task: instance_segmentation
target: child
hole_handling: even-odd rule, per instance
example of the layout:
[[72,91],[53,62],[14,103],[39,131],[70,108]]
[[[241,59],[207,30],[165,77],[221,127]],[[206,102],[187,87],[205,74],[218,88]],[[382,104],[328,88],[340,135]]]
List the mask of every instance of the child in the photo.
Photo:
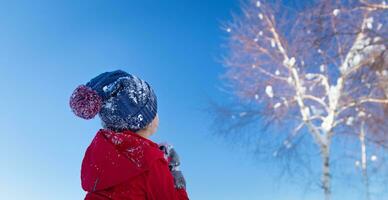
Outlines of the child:
[[185,188],[185,181],[181,172],[178,168],[179,164],[179,158],[173,148],[169,145],[164,144],[160,146],[148,139],[157,129],[159,120],[157,113],[157,99],[154,92],[148,83],[121,70],[116,71],[103,73],[93,79],[85,85],[81,85],[75,90],[70,99],[70,106],[76,115],[85,119],[91,119],[98,113],[102,121],[103,129],[99,130],[87,150],[82,163],[81,175],[82,187],[87,193],[85,200],[189,200]]

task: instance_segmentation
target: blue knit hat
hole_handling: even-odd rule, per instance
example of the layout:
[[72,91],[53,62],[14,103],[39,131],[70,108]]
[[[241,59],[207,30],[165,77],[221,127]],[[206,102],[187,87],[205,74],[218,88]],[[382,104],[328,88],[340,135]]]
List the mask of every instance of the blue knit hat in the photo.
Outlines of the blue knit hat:
[[73,93],[70,100],[70,106],[75,114],[80,117],[86,119],[92,119],[98,112],[105,128],[116,131],[130,130],[135,131],[145,128],[149,124],[150,124],[157,114],[157,99],[155,93],[148,83],[142,80],[137,77],[120,70],[103,73],[94,78],[85,85],[79,86]]

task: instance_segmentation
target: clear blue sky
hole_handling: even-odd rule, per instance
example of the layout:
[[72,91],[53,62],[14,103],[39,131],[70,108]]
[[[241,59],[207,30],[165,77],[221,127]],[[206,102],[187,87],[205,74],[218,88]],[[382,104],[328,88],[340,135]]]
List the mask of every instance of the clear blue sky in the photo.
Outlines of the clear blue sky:
[[221,22],[229,20],[231,11],[237,11],[239,4],[237,0],[219,0],[205,1],[185,0],[155,1],[149,0],[129,1],[121,0],[111,1],[105,0],[83,1],[70,0],[64,1],[47,1],[14,0],[0,2],[0,113],[0,187],[1,199],[60,200],[81,199],[85,196],[80,186],[80,167],[84,152],[100,126],[98,117],[90,122],[73,116],[68,106],[69,96],[77,85],[85,83],[99,73],[120,68],[143,78],[152,84],[158,94],[161,122],[159,131],[152,139],[157,142],[167,141],[175,145],[182,158],[182,167],[188,183],[188,193],[193,200],[235,200],[285,200],[318,199],[321,191],[313,191],[305,194],[304,187],[289,183],[279,184],[274,169],[252,159],[252,155],[245,154],[243,150],[229,147],[228,143],[213,135],[209,127],[212,118],[202,109],[208,105],[207,97],[217,98],[223,96],[217,88],[223,69],[217,60],[222,53],[221,44],[225,35],[220,28]]

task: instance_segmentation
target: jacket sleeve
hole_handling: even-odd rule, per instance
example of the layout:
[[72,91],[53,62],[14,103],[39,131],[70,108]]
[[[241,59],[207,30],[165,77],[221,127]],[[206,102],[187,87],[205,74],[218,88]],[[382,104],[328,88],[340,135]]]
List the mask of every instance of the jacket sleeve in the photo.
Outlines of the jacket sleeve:
[[185,189],[176,189],[174,185],[174,179],[169,170],[167,162],[163,159],[159,159],[154,162],[149,171],[148,176],[148,186],[149,192],[151,199],[176,200],[189,200],[188,196]]

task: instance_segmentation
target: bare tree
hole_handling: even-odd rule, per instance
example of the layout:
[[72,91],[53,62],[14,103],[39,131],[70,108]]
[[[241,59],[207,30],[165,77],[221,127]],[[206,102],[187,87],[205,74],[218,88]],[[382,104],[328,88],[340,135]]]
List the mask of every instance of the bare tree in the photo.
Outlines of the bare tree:
[[[363,0],[357,1],[335,0],[321,0],[302,10],[293,10],[279,3],[269,3],[258,1],[249,1],[242,4],[242,14],[233,16],[233,20],[224,27],[229,34],[227,45],[229,52],[225,58],[224,62],[227,67],[227,71],[225,75],[235,94],[243,103],[260,105],[261,112],[252,112],[252,116],[265,113],[264,117],[270,122],[274,119],[287,121],[286,125],[293,126],[293,131],[288,132],[282,148],[286,150],[297,143],[297,138],[304,134],[311,136],[311,141],[319,150],[322,163],[321,185],[326,200],[331,199],[331,165],[330,158],[332,151],[332,141],[335,136],[341,137],[340,132],[360,133],[360,127],[353,124],[362,119],[372,134],[370,138],[378,144],[384,144],[387,137],[384,131],[388,130],[384,110],[388,104],[386,81],[387,77],[387,46],[388,28],[385,24],[388,20],[387,5],[384,1],[376,2]],[[359,141],[364,142],[366,135],[359,135]]]

